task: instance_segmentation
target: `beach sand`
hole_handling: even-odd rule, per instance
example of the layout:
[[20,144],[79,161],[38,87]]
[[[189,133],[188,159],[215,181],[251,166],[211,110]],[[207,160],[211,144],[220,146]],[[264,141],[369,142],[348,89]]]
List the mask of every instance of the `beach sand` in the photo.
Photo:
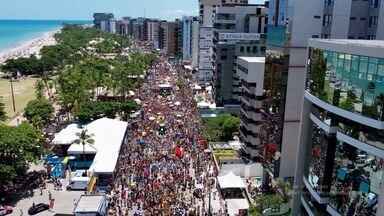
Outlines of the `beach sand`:
[[55,45],[56,43],[55,39],[54,38],[54,34],[55,34],[61,30],[54,30],[56,31],[51,31],[46,33],[40,37],[24,42],[20,45],[16,47],[0,51],[0,64],[4,63],[7,59],[17,58],[22,57],[28,57],[34,53],[37,57],[39,54],[39,52],[43,46]]

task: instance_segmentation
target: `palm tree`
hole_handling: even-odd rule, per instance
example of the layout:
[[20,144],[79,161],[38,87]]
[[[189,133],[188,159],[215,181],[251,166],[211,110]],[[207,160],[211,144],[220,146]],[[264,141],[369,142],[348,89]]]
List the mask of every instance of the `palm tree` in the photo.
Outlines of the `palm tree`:
[[75,140],[74,143],[79,144],[81,144],[83,148],[83,156],[85,153],[85,145],[92,145],[94,144],[94,140],[91,137],[94,135],[92,134],[88,134],[87,130],[85,130],[87,129],[83,130],[79,133],[76,133],[76,136],[79,138]]

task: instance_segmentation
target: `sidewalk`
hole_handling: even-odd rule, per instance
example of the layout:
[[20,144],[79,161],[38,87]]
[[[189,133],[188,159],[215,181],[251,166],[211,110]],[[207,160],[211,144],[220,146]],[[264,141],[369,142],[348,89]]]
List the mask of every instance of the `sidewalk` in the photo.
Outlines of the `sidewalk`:
[[47,184],[47,189],[43,190],[43,195],[40,195],[40,189],[34,190],[34,194],[33,197],[24,198],[18,202],[15,207],[12,215],[18,216],[21,215],[28,215],[28,210],[32,205],[34,201],[35,204],[44,203],[49,204],[48,190],[52,193],[52,197],[55,201],[53,209],[42,212],[36,215],[43,216],[50,216],[54,215],[58,213],[63,214],[72,214],[74,207],[74,201],[77,201],[84,192],[85,191],[64,191],[66,190],[58,191],[54,190],[53,184]]

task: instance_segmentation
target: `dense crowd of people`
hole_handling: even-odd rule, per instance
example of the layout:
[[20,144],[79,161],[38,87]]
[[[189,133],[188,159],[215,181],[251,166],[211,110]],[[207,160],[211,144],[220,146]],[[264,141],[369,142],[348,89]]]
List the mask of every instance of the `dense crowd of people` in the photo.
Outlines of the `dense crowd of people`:
[[110,215],[199,215],[206,210],[201,203],[207,188],[209,176],[213,176],[211,155],[207,148],[206,142],[200,137],[200,121],[192,90],[191,83],[182,70],[177,70],[163,58],[159,59],[148,72],[145,82],[135,94],[141,102],[141,111],[137,121],[130,122],[129,139],[122,147],[115,176],[114,188],[112,189]]

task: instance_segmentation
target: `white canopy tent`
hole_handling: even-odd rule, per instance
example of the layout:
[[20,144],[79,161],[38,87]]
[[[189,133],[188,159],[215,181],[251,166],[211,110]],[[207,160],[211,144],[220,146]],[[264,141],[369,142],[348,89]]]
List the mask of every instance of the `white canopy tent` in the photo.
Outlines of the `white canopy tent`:
[[229,173],[223,176],[219,176],[218,178],[218,182],[221,189],[230,188],[245,188],[245,185],[243,181],[240,176],[235,175],[233,172],[229,172]]
[[56,133],[54,138],[52,142],[55,145],[69,145],[73,143],[78,138],[76,135],[76,133],[78,133],[82,131],[82,129],[80,125],[76,124],[71,124],[69,125],[58,133]]
[[112,174],[115,168],[118,158],[120,152],[120,148],[123,142],[127,128],[128,124],[129,123],[113,119],[103,118],[90,123],[87,127],[89,132],[95,134],[95,141],[94,145],[97,149],[97,153],[89,170],[95,173]]
[[[82,128],[75,127],[77,128],[77,130],[72,126],[68,128],[68,127],[59,133],[60,135],[57,139],[57,143],[67,142],[72,143],[67,152],[69,155],[90,154],[96,154],[94,159],[89,170],[95,173],[112,174],[115,168],[120,150],[121,145],[124,139],[128,124],[127,122],[106,118],[101,118],[90,123]],[[86,144],[83,152],[83,145],[79,144],[73,143],[76,139],[78,139],[76,133],[80,133],[83,130],[87,130],[87,134],[94,140],[94,145]]]

